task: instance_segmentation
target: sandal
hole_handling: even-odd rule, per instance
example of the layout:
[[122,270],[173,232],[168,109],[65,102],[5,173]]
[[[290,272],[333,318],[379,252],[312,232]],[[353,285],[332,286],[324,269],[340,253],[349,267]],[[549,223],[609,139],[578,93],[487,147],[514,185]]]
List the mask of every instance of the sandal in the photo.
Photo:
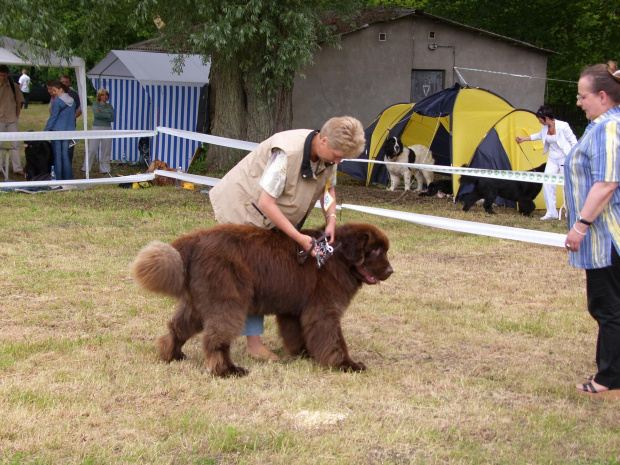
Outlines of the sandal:
[[575,387],[579,390],[585,393],[597,394],[599,393],[594,386],[591,380],[587,383],[581,384],[581,388],[577,386]]

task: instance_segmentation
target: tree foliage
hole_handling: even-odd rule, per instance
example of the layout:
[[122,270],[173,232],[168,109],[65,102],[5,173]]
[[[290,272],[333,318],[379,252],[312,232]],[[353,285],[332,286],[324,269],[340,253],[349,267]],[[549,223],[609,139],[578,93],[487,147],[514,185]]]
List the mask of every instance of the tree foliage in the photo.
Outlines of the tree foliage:
[[573,83],[565,83],[561,81],[576,81],[581,71],[585,66],[610,60],[620,60],[618,45],[620,45],[620,0],[533,0],[526,2],[522,0],[439,0],[429,1],[403,0],[399,1],[385,0],[369,0],[369,4],[395,7],[396,6],[421,9],[426,12],[472,26],[524,41],[558,53],[550,56],[548,67],[548,77],[547,100],[557,102],[574,103],[575,87]]
[[344,16],[355,13],[363,3],[358,0],[335,1],[317,0],[228,0],[208,1],[146,0],[140,6],[146,17],[159,17],[165,26],[161,28],[162,39],[167,49],[179,53],[185,52],[198,53],[206,57],[215,56],[220,64],[234,63],[246,77],[251,77],[254,89],[259,92],[265,91],[273,98],[280,87],[292,87],[294,73],[300,71],[311,62],[313,54],[322,42],[328,46],[337,44],[337,39],[323,23],[320,16],[328,10]]
[[39,46],[53,51],[63,57],[74,55],[84,58],[88,67],[92,67],[112,49],[124,49],[128,44],[151,38],[156,30],[153,20],[138,14],[139,0],[57,0],[53,2],[35,2],[31,0],[3,0],[3,13],[0,17],[0,36],[6,36],[24,41],[30,47]]

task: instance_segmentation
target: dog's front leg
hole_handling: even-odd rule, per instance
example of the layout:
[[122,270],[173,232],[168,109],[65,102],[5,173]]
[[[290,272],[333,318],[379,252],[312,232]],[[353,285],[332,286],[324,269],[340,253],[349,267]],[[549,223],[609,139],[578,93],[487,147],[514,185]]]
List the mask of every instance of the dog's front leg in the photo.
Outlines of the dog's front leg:
[[390,191],[394,191],[398,186],[400,183],[400,178],[398,175],[390,173],[390,186],[388,190]]
[[302,317],[302,327],[304,331],[304,338],[306,342],[306,347],[310,355],[321,364],[340,369],[344,371],[361,371],[366,370],[366,366],[362,363],[355,362],[349,355],[347,346],[343,336],[340,323],[340,319],[336,311],[325,314],[323,311],[319,316],[319,312],[308,310]]

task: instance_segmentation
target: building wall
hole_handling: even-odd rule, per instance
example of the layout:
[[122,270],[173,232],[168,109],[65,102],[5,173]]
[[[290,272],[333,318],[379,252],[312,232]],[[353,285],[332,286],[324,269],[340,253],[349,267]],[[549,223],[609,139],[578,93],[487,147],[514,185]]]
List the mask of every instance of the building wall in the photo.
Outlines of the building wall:
[[[443,70],[445,89],[460,81],[454,67],[467,68],[538,77],[546,77],[547,53],[479,32],[457,27],[450,23],[415,15],[396,20],[377,23],[343,36],[340,49],[326,48],[315,52],[313,64],[295,79],[293,95],[293,128],[320,128],[324,121],[333,116],[353,115],[367,127],[383,109],[393,104],[411,101],[412,85],[411,80],[412,70]],[[468,86],[485,88],[501,96],[516,108],[535,110],[544,102],[545,80],[466,70],[458,70]],[[439,46],[434,50],[428,49],[431,42]],[[385,41],[379,41],[380,34],[385,34]],[[435,38],[429,38],[432,31]]]

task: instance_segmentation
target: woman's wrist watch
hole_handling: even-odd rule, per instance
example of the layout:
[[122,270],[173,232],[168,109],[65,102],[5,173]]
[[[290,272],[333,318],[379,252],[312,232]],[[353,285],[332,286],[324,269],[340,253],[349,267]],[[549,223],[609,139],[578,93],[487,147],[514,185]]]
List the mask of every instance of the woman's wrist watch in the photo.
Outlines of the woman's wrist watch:
[[590,221],[585,220],[581,215],[582,214],[578,214],[577,218],[577,222],[583,223],[584,224],[588,226],[592,225],[592,222]]

